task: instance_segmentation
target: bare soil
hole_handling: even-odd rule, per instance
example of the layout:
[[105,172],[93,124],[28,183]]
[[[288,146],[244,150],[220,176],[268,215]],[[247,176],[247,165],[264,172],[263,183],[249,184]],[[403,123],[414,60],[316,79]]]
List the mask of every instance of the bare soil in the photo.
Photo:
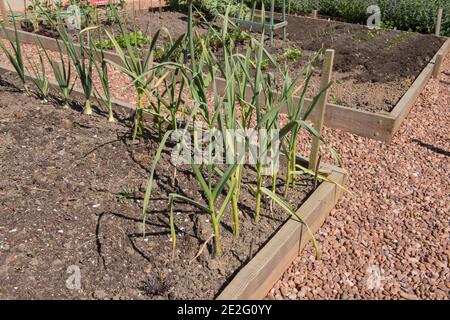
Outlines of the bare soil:
[[[270,214],[269,202],[263,201],[262,220],[257,224],[253,223],[254,197],[244,187],[240,204],[241,236],[237,241],[232,234],[230,211],[221,226],[223,256],[213,259],[210,244],[197,260],[190,262],[212,232],[206,215],[189,205],[177,203],[175,220],[178,236],[177,248],[173,255],[168,222],[168,193],[175,192],[199,200],[203,197],[189,167],[179,167],[175,183],[171,178],[173,167],[170,163],[170,150],[165,151],[157,168],[153,196],[150,204],[145,238],[142,233],[142,201],[151,164],[158,145],[155,135],[150,129],[133,146],[129,135],[131,122],[128,114],[117,114],[118,123],[108,123],[106,117],[96,109],[92,116],[82,115],[80,106],[74,101],[72,109],[63,110],[57,102],[43,104],[35,98],[26,96],[16,88],[17,78],[10,74],[1,74],[0,80],[0,299],[54,299],[58,298],[99,299],[213,299],[240,268],[248,262],[289,217],[278,207]],[[293,208],[298,208],[312,191],[312,180],[299,176],[299,187],[291,192],[288,200]],[[70,266],[79,267],[81,272],[81,289],[67,289],[66,280],[72,275],[66,272]],[[255,172],[247,170],[245,182],[251,185],[255,180]]]

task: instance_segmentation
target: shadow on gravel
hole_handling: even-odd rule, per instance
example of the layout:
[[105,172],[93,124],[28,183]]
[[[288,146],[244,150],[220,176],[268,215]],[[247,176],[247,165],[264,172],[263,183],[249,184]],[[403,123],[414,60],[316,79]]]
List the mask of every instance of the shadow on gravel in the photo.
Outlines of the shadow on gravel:
[[422,141],[415,139],[411,140],[416,143],[420,146],[428,149],[436,153],[441,154],[447,157],[450,157],[450,152],[434,146],[430,144],[423,143]]

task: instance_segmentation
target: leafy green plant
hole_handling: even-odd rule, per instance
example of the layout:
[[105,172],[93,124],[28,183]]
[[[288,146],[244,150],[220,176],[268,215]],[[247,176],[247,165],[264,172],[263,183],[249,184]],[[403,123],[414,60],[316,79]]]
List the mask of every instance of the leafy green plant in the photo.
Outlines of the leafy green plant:
[[102,87],[104,95],[103,94],[103,99],[98,99],[101,101],[105,101],[107,106],[108,112],[108,122],[115,122],[112,106],[111,94],[110,85],[109,78],[110,80],[110,75],[109,75],[107,62],[105,58],[105,54],[103,49],[96,49],[92,42],[92,39],[90,39],[91,43],[91,48],[94,48],[94,55],[92,60],[100,80],[100,83]]
[[250,40],[251,40],[251,35],[248,31],[240,29],[235,29],[228,33],[229,38],[233,40],[235,44],[242,44]]
[[[119,27],[125,46],[125,52],[122,47],[122,46],[110,32],[106,31],[107,35],[114,46],[115,51],[120,58],[121,64],[106,59],[106,61],[128,76],[132,80],[131,85],[135,88],[137,96],[137,108],[135,113],[133,129],[133,143],[135,140],[137,135],[143,133],[144,127],[144,119],[143,115],[144,109],[144,103],[143,99],[151,82],[156,80],[157,69],[153,65],[154,56],[156,48],[156,44],[161,30],[165,30],[166,33],[169,33],[167,29],[162,29],[157,31],[151,41],[144,58],[137,56],[132,45],[133,40],[126,31],[126,30],[116,11],[115,14],[119,21]],[[176,41],[168,53],[170,57],[171,52],[174,52],[180,44],[182,38],[180,38],[179,41]]]
[[226,197],[218,209],[216,207],[219,197],[226,186],[229,179],[236,169],[236,165],[230,165],[217,183],[213,184],[212,180],[214,174],[212,166],[208,166],[208,174],[206,178],[202,175],[200,168],[192,161],[192,168],[196,178],[202,188],[204,194],[207,199],[207,204],[188,198],[178,194],[170,194],[169,197],[170,224],[172,237],[173,246],[176,246],[176,235],[173,216],[174,201],[179,200],[191,203],[210,215],[210,221],[212,225],[214,234],[215,252],[217,256],[221,256],[219,225],[231,200],[231,198],[236,187],[236,179],[232,182],[228,189]]
[[[183,77],[179,77],[179,69],[176,69],[172,72],[170,72],[170,78],[169,73],[161,74],[160,75],[158,83],[151,91],[152,95],[156,97],[156,102],[149,98],[150,112],[155,117],[159,135],[160,138],[162,135],[162,126],[163,122],[168,122],[171,130],[178,130],[178,122],[181,108],[183,107],[185,102],[182,97],[186,83],[186,79]],[[169,116],[163,113],[163,108],[168,112]]]
[[385,44],[387,49],[391,49],[399,45],[405,41],[410,37],[412,33],[409,31],[405,32],[401,32],[391,39],[387,39]]
[[[64,44],[66,52],[76,71],[82,87],[85,98],[84,113],[88,115],[92,114],[91,101],[91,97],[93,92],[94,86],[92,77],[93,73],[93,66],[94,62],[93,51],[94,50],[90,40],[90,30],[94,29],[95,27],[86,28],[80,32],[78,36],[79,50],[78,52],[75,42],[70,35],[69,35],[64,27],[58,27],[57,30]],[[87,37],[87,45],[85,44],[84,33]]]
[[59,88],[63,101],[63,108],[67,109],[69,106],[70,96],[76,81],[76,78],[71,85],[72,67],[69,58],[66,59],[68,60],[66,63],[62,49],[58,41],[57,43],[59,56],[59,61],[55,61],[41,43],[41,47],[47,58],[51,67]]
[[11,48],[10,52],[4,41],[0,36],[0,47],[14,68],[18,75],[23,85],[24,91],[28,96],[29,91],[26,79],[24,62],[21,45],[20,43],[20,39],[15,18],[13,17],[14,36],[11,36],[10,32],[6,28],[4,22],[0,23],[2,30],[5,35],[8,42]]
[[[319,133],[306,121],[323,91],[307,105],[305,104],[308,86],[313,73],[312,68],[317,62],[320,52],[316,57],[297,78],[291,79],[287,68],[281,70],[280,66],[265,48],[263,29],[260,39],[250,38],[248,46],[243,50],[239,49],[233,39],[229,40],[228,31],[234,24],[229,18],[229,9],[222,15],[218,16],[222,22],[221,29],[207,28],[206,34],[200,37],[193,35],[193,7],[191,3],[188,8],[188,31],[181,46],[186,56],[180,58],[180,62],[163,62],[153,67],[163,76],[158,76],[158,86],[164,83],[162,92],[157,93],[150,88],[146,89],[157,99],[155,113],[158,114],[160,109],[173,110],[172,119],[180,115],[179,106],[184,105],[183,117],[186,116],[184,130],[192,134],[194,154],[189,163],[201,191],[201,197],[175,193],[169,194],[169,221],[174,249],[177,241],[175,214],[176,202],[184,202],[195,206],[208,214],[212,229],[214,235],[206,240],[196,257],[203,251],[208,241],[214,238],[214,254],[220,256],[220,222],[229,211],[232,215],[234,236],[239,238],[239,203],[242,185],[255,197],[255,220],[259,221],[263,195],[280,205],[295,219],[302,222],[277,193],[277,174],[272,174],[271,191],[267,188],[263,173],[268,169],[263,161],[270,149],[278,155],[281,151],[287,156],[288,166],[285,188],[295,187],[295,177],[299,171],[297,164],[297,143],[300,136],[300,130],[304,129],[317,138],[321,138]],[[211,144],[212,139],[223,139],[233,154],[237,148],[226,138],[228,130],[277,130],[281,143],[281,147],[269,138],[258,141],[262,153],[256,158],[256,181],[243,185],[243,179],[251,165],[244,165],[243,159],[244,155],[236,155],[232,164],[220,165],[211,160],[215,157],[215,151]],[[143,208],[143,219],[144,233],[148,207],[152,196],[153,180],[156,167],[171,132],[166,131],[156,152],[148,179]],[[280,69],[282,76],[282,86],[277,86],[274,75],[270,73],[262,73],[263,65],[266,60],[276,69]],[[219,134],[214,138],[210,137],[205,141],[199,140],[196,129],[201,124],[201,130],[216,130]],[[186,97],[174,94],[173,88],[174,78],[183,79]],[[207,160],[200,163],[195,161],[195,153],[207,144]],[[224,44],[219,59],[215,54],[216,50],[209,45],[211,37]],[[285,125],[280,125],[280,115],[282,108],[287,108],[288,120]],[[165,76],[164,68],[169,65],[175,69],[178,76]],[[247,136],[244,140],[245,150],[249,149],[251,142]],[[216,80],[220,77],[224,82],[219,90]],[[191,61],[189,66],[182,63],[184,57]],[[302,92],[299,99],[293,98],[301,88]],[[175,121],[171,128],[179,128]],[[318,167],[315,180],[319,180]],[[275,94],[274,87],[279,89]]]
[[[121,48],[127,48],[127,40],[131,47],[138,48],[142,48],[151,43],[151,37],[144,35],[142,31],[134,31],[129,33],[127,32],[123,32],[119,35],[114,37],[114,39]],[[114,49],[114,42],[110,39],[96,42],[95,46],[100,49]]]
[[338,97],[336,93],[330,93],[331,102],[334,104],[338,104]]
[[[222,112],[224,105],[224,100],[219,97],[215,81],[216,74],[220,68],[210,48],[206,43],[207,37],[199,39],[199,50],[195,50],[193,29],[192,4],[189,8],[188,30],[185,47],[191,60],[191,67],[177,65],[186,83],[186,88],[190,97],[194,102],[194,106],[187,112],[192,122],[192,127],[196,128],[196,119],[201,117],[207,128],[212,129],[221,122],[220,128],[223,130],[225,123],[231,120],[235,109],[230,106],[228,114],[231,118],[224,119]],[[191,203],[210,215],[210,220],[214,234],[215,252],[217,257],[221,254],[219,225],[233,196],[237,187],[237,180],[230,180],[236,169],[236,164],[228,166],[218,177],[216,167],[213,163],[199,165],[191,161],[191,167],[206,199],[206,203],[177,194],[171,193],[169,199],[171,232],[174,248],[176,244],[176,236],[173,213],[175,202],[180,201]],[[144,200],[143,216],[145,221],[147,207],[151,196],[153,174],[156,163],[159,159],[161,152],[161,147],[167,139],[168,132],[163,138],[160,148],[157,152],[149,179],[146,194]],[[213,95],[213,111],[208,106],[208,93],[212,85]],[[225,199],[219,203],[223,189],[227,189]],[[194,149],[198,148],[199,144],[194,133]],[[222,38],[226,35],[226,19]],[[225,71],[230,72],[230,65],[226,64]],[[228,94],[232,94],[233,90],[230,86]],[[207,77],[202,73],[207,68]],[[209,149],[209,158],[213,151]],[[214,29],[209,31],[216,32]]]
[[379,28],[369,30],[365,33],[358,34],[353,37],[353,41],[359,43],[372,40],[372,39],[385,33],[386,30],[391,30],[387,28],[386,29],[383,25]]
[[268,69],[268,68],[270,64],[268,59],[264,59],[261,63],[261,69],[264,70]]
[[106,24],[111,25],[119,22],[118,18],[115,14],[114,12],[124,10],[126,7],[126,2],[125,0],[121,0],[117,3],[111,2],[107,5],[105,14],[106,16]]
[[89,27],[91,23],[97,21],[97,7],[89,2],[91,1],[79,0],[69,0],[69,4],[72,5],[76,5],[79,7],[80,11],[82,14],[82,26],[85,28]]
[[158,46],[155,50],[155,60],[158,61],[163,61],[167,60],[174,61],[179,61],[182,54],[182,50],[179,48],[175,49],[177,50],[172,50],[173,45],[172,41],[167,41],[169,42],[165,42],[160,46]]
[[57,25],[59,17],[58,11],[62,9],[62,5],[60,1],[53,2],[46,0],[34,0],[27,6],[27,14],[30,19],[34,31],[38,31],[40,29],[40,25],[47,27],[53,28],[53,26]]
[[40,69],[38,66],[34,61],[35,60],[29,60],[29,63],[32,70],[34,76],[32,80],[38,89],[39,91],[39,95],[42,101],[45,103],[48,101],[49,91],[49,83],[45,65],[43,57],[40,49],[38,48],[37,48],[39,59],[40,65]]
[[116,198],[119,203],[128,204],[133,199],[135,194],[135,190],[131,187],[128,186],[126,187],[116,195]]
[[229,31],[222,37],[222,32],[215,27],[211,25],[209,27],[209,31],[201,35],[196,35],[194,38],[194,46],[196,51],[198,52],[202,51],[202,41],[207,46],[215,50],[222,48],[226,45],[226,46],[239,44],[243,44],[247,42],[251,39],[250,33],[244,30],[238,29],[234,29]]
[[297,81],[291,81],[287,73],[287,67],[285,73],[285,85],[283,89],[285,95],[290,96],[292,91],[296,91],[302,89],[298,100],[295,104],[293,99],[286,99],[287,118],[291,126],[290,135],[286,139],[282,145],[287,159],[287,168],[285,190],[285,197],[290,186],[294,188],[296,183],[295,178],[297,159],[297,144],[299,137],[301,128],[305,129],[316,138],[321,138],[320,134],[310,125],[306,121],[318,102],[321,96],[334,82],[330,83],[313,98],[311,103],[305,108],[305,103],[309,86],[313,73],[313,66],[321,55],[320,51],[306,67],[306,78],[302,84],[296,88],[295,85]]
[[297,61],[299,57],[303,56],[303,52],[301,48],[297,48],[293,49],[292,48],[288,48],[284,51],[283,56],[284,58],[293,61]]
[[[168,124],[171,130],[178,130],[179,115],[184,106],[185,102],[183,98],[184,89],[186,84],[186,77],[181,76],[180,68],[176,67],[170,70],[163,68],[155,68],[154,75],[159,80],[145,91],[148,98],[149,104],[148,112],[154,116],[158,131],[159,137],[161,137],[163,132],[162,126],[164,122]],[[185,39],[184,34],[174,43],[170,34],[166,29],[161,30],[165,30],[168,40],[162,47],[156,47],[155,52],[156,60],[160,63],[165,63],[169,61],[181,64],[185,61],[183,51],[179,46]],[[176,177],[176,167],[173,176]],[[157,98],[152,100],[152,96]]]
[[384,30],[393,30],[395,29],[395,25],[393,21],[382,21],[381,24],[381,29]]

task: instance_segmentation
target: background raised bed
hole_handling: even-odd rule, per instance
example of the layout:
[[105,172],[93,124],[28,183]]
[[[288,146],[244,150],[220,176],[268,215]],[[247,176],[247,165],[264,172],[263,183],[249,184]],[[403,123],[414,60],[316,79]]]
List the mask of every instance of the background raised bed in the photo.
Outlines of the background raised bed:
[[[297,61],[286,60],[292,73],[298,72],[302,67],[302,61],[323,45],[336,49],[335,79],[341,81],[332,87],[325,122],[327,126],[340,129],[379,140],[389,142],[397,130],[405,113],[430,75],[435,59],[434,55],[445,40],[434,37],[388,30],[373,34],[364,27],[309,18],[289,16],[289,23],[288,27],[291,40],[286,42],[277,40],[271,50],[280,55],[288,48],[304,48],[305,55]],[[161,26],[170,25],[175,37],[183,33],[186,27],[185,15],[169,11],[162,14],[145,13],[139,16],[136,23],[143,28],[146,23],[151,31]],[[23,42],[36,43],[36,38],[31,34],[22,33]],[[312,83],[312,90],[318,90],[320,71],[317,71]],[[56,45],[54,41],[40,37],[48,48],[55,49]],[[449,47],[447,42],[441,48],[440,53],[445,55]],[[299,32],[300,28],[307,29],[304,33]],[[114,53],[108,56],[114,60]],[[318,34],[320,40],[314,40]],[[422,49],[418,54],[417,47]]]

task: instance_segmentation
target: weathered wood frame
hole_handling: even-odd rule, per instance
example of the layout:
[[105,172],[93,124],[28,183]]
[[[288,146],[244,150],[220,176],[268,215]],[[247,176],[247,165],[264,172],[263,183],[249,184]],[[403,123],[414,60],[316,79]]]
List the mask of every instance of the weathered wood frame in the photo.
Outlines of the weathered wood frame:
[[[397,131],[429,79],[432,75],[435,68],[436,60],[439,55],[446,56],[450,49],[450,39],[449,37],[440,49],[415,80],[410,88],[399,101],[392,111],[386,114],[369,112],[339,105],[327,103],[327,111],[325,115],[325,126],[336,129],[338,129],[358,135],[389,143]],[[57,44],[57,40],[47,37],[38,35],[25,31],[19,30],[22,43],[34,44],[38,44],[37,38],[47,50],[58,50]],[[114,62],[121,63],[120,59],[114,52],[106,52],[106,57]],[[225,80],[217,78],[217,86],[219,90],[225,90]],[[311,117],[315,117],[317,110],[313,110]],[[311,99],[306,99],[307,104],[311,102]],[[249,95],[252,93],[247,89]],[[9,28],[11,33],[13,29]]]
[[[263,299],[306,245],[311,239],[311,235],[307,231],[305,226],[294,220],[288,220],[263,248],[244,266],[223,290],[216,299],[221,300],[244,300]],[[328,182],[322,182],[321,184],[299,209],[297,213],[311,229],[312,233],[316,233],[325,221],[328,215],[342,195],[343,190],[335,184]],[[346,176],[344,171],[339,168],[332,166],[326,166],[333,172],[328,176],[334,182],[344,185]],[[298,160],[303,166],[308,166],[306,159],[298,158]]]
[[[311,235],[301,223],[291,219],[286,222],[273,236],[265,246],[243,267],[218,296],[217,299],[263,299],[269,291],[305,246],[311,239]],[[314,233],[321,227],[329,213],[342,195],[343,191],[338,185],[345,186],[346,173],[342,169],[331,165],[324,164],[320,167],[326,169],[331,173],[327,176],[334,183],[323,181],[299,209],[297,213]],[[113,99],[114,108],[132,114],[135,109],[133,105],[119,100]],[[73,98],[84,99],[84,94],[80,88],[74,87],[72,94]],[[15,70],[11,67],[0,64],[0,74],[10,72],[15,74]],[[307,168],[309,162],[304,158],[298,157],[297,162]],[[58,84],[51,79],[48,84],[53,90],[58,90]],[[27,73],[25,78],[32,80],[33,76]]]
[[[423,90],[431,76],[440,68],[439,60],[439,56],[447,57],[446,56],[450,50],[450,39],[449,37],[439,50],[418,76],[408,90],[402,97],[390,113],[375,113],[330,103],[327,103],[327,110],[325,116],[325,126],[335,129],[339,129],[347,132],[387,143],[390,143],[396,133],[399,129],[403,121],[409,113],[417,98]],[[225,86],[225,80],[217,78],[219,90],[224,90]],[[314,118],[318,110],[314,109],[310,116]],[[312,99],[306,99],[306,103],[311,103]],[[294,102],[298,101],[299,97],[295,97]],[[250,87],[247,94],[251,95]]]

